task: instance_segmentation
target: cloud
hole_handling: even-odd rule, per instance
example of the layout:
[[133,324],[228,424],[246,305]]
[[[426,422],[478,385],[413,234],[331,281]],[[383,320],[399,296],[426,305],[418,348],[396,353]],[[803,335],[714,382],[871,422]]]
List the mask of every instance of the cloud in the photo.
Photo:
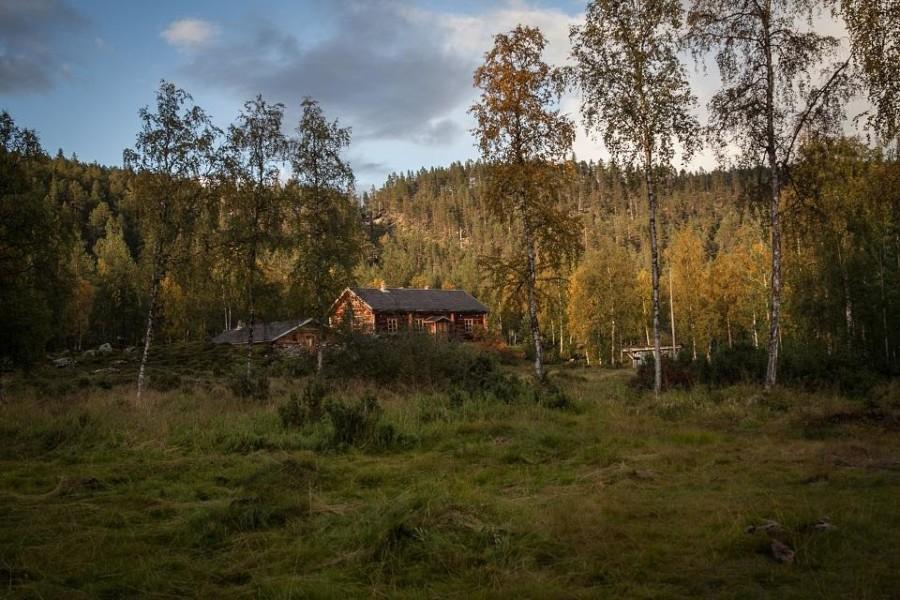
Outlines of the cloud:
[[239,29],[224,28],[218,40],[191,53],[182,71],[191,79],[211,87],[224,89],[245,100],[260,92],[272,101],[281,101],[293,109],[307,94],[320,101],[327,114],[353,126],[355,140],[386,139],[415,141],[424,144],[445,143],[464,130],[453,118],[470,95],[472,74],[478,58],[455,50],[449,42],[452,31],[441,23],[428,22],[429,15],[386,0],[367,2],[340,2],[332,5],[331,29],[312,43],[301,43],[294,34],[263,20],[244,22]]
[[196,48],[209,43],[216,35],[218,31],[218,26],[213,23],[199,19],[187,18],[171,22],[166,29],[161,32],[161,37],[167,41],[172,46],[180,48]]
[[62,0],[0,0],[0,94],[18,94],[48,92],[59,77],[68,77],[69,67],[62,59],[63,53],[59,46],[64,37],[83,29],[86,21],[79,13]]

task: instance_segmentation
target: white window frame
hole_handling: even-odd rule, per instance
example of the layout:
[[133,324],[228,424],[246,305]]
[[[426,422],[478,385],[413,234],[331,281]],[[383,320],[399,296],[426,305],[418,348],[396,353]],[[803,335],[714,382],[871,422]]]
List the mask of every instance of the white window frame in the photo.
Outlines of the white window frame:
[[466,333],[473,333],[475,329],[475,318],[464,318],[464,328]]
[[386,328],[389,333],[394,333],[398,332],[399,328],[399,319],[396,317],[388,317],[386,320]]

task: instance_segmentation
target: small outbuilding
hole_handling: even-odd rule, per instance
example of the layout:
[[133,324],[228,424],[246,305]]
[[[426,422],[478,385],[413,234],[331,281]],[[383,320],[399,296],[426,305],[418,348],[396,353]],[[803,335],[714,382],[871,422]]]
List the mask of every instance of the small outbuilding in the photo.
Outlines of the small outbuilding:
[[[637,368],[653,357],[655,348],[652,346],[637,346],[633,347],[625,347],[621,349],[623,364],[627,358],[631,360],[633,368]],[[682,347],[681,345],[660,345],[661,356],[668,358],[676,358]]]
[[[268,344],[275,347],[292,348],[302,348],[312,351],[317,348],[319,341],[319,326],[317,321],[311,318],[271,322],[255,322],[253,328],[253,344]],[[218,344],[244,345],[250,341],[250,327],[244,324],[240,324],[235,328],[224,332],[213,338],[212,342]]]

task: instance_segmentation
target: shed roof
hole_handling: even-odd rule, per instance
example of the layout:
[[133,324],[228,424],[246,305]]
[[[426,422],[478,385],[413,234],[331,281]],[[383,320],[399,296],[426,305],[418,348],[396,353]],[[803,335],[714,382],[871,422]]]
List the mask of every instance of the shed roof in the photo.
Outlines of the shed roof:
[[[283,321],[269,322],[255,322],[253,329],[253,343],[271,343],[296,329],[313,323],[315,319],[307,318]],[[223,344],[246,344],[249,340],[249,327],[243,326],[222,333],[212,339],[212,343]]]
[[483,313],[489,312],[487,307],[467,292],[462,290],[450,290],[399,288],[351,288],[352,291],[375,311],[392,312],[460,312]]

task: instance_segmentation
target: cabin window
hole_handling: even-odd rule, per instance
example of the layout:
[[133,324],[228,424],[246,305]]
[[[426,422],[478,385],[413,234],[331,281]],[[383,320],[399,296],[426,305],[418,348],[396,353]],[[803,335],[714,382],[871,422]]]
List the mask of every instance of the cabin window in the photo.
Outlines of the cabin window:
[[475,323],[475,318],[465,318],[464,321],[464,328],[466,333],[471,333],[474,331]]
[[387,318],[387,331],[391,333],[396,333],[398,330],[398,318]]
[[424,319],[422,318],[415,318],[414,321],[414,330],[420,332],[424,330]]

